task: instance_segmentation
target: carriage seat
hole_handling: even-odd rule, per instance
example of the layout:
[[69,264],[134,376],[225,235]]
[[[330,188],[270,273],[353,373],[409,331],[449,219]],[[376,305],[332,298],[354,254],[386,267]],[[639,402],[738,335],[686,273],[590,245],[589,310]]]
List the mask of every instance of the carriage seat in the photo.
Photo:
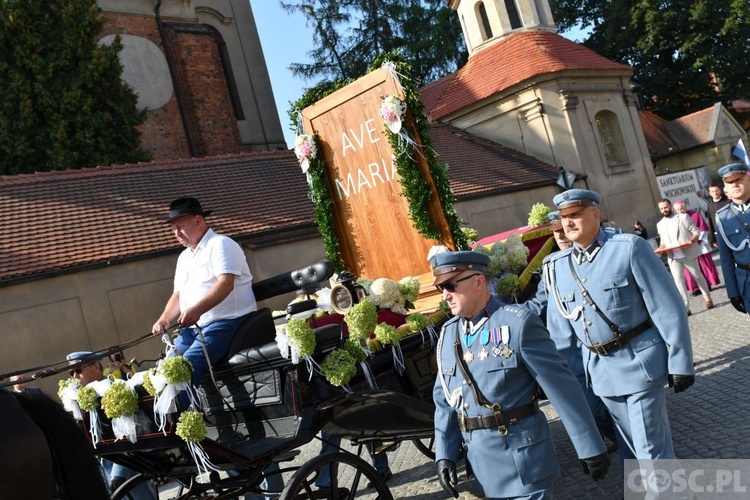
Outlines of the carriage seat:
[[[333,273],[333,264],[327,260],[320,260],[302,268],[287,272],[265,279],[253,284],[253,291],[257,302],[302,289],[304,290],[321,282],[328,280]],[[262,308],[254,312],[250,313],[246,320],[242,323],[234,337],[226,356],[216,364],[221,365],[235,354],[251,347],[262,346],[275,340],[275,327],[273,317],[269,308]]]
[[[286,361],[282,357],[279,351],[277,343],[274,340],[265,344],[247,348],[231,355],[226,364],[230,367],[235,369],[240,367],[247,368],[267,368],[280,362],[285,365]],[[314,331],[316,338],[316,353],[321,353],[334,344],[338,343],[341,333],[341,325],[337,324],[331,324],[315,329]]]

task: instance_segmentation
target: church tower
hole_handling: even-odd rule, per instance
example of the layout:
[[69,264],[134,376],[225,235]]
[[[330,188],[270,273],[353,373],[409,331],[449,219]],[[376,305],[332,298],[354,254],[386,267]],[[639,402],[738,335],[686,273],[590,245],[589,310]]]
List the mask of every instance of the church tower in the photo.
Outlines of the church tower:
[[[627,221],[654,221],[659,214],[655,209],[659,196],[653,168],[638,114],[636,95],[631,86],[632,68],[610,60],[557,34],[548,0],[449,0],[448,4],[459,16],[470,57],[465,66],[445,78],[440,96],[429,112],[432,120],[482,137],[568,171],[580,174],[576,187],[585,187],[599,192],[603,198],[604,218]],[[489,211],[502,211],[507,207],[483,207]],[[550,200],[535,200],[551,205]]]
[[531,29],[547,31],[555,33],[556,29],[550,8],[547,0],[481,0],[477,1],[465,0],[450,0],[450,7],[457,11],[470,55],[512,32]]

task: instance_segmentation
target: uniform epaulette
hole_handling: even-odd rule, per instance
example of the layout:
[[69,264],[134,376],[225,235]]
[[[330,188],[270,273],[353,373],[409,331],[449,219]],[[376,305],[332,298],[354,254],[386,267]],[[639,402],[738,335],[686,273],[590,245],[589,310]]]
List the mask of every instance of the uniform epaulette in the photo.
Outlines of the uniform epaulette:
[[461,317],[457,315],[455,316],[454,316],[444,323],[443,328],[448,325],[456,321]]
[[512,314],[518,317],[522,317],[530,312],[523,308],[516,306],[517,305],[506,304],[499,310],[501,310],[507,313]]
[[632,242],[636,240],[638,238],[640,238],[640,236],[634,234],[626,233],[622,233],[620,234],[616,234],[609,238],[609,241]]
[[731,203],[727,203],[716,211],[715,214],[717,215],[722,212],[725,211],[729,210]]
[[572,248],[555,252],[545,257],[543,264],[547,264],[549,262],[555,261],[561,259],[559,258],[565,257],[570,253],[572,252]]

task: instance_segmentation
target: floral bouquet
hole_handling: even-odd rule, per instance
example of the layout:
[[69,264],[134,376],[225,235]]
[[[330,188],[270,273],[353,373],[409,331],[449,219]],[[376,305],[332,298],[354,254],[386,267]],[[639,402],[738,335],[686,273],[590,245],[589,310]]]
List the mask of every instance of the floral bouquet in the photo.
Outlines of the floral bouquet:
[[303,172],[303,173],[307,173],[310,165],[308,161],[317,157],[317,147],[313,136],[306,134],[301,134],[296,137],[294,150]]
[[184,411],[180,415],[175,432],[178,436],[185,440],[192,457],[197,466],[199,473],[204,473],[210,470],[219,472],[219,468],[212,464],[208,456],[199,443],[206,437],[207,431],[203,413],[199,411]]
[[479,245],[474,246],[474,250],[490,256],[490,262],[486,273],[490,276],[492,289],[496,295],[503,297],[507,301],[512,301],[519,290],[519,274],[528,264],[529,249],[523,242],[518,234],[512,234],[503,242],[497,242],[490,249]]
[[82,420],[83,416],[82,411],[79,405],[77,397],[77,393],[80,386],[77,380],[70,378],[63,379],[58,382],[58,396],[62,402],[65,410],[71,413],[76,420]]
[[138,408],[138,398],[134,390],[122,380],[115,380],[110,386],[101,398],[101,405],[107,417],[111,419],[112,429],[116,440],[126,438],[133,443],[137,442],[136,422],[134,416]]
[[551,211],[549,207],[542,203],[536,203],[532,206],[527,223],[528,227],[537,227],[549,222],[548,215]]
[[160,431],[165,432],[168,415],[177,411],[176,399],[180,391],[187,390],[192,403],[197,406],[189,389],[189,384],[192,379],[192,366],[189,361],[182,356],[170,356],[161,361],[153,374],[149,374],[149,380],[156,393],[154,400],[154,417]]
[[332,350],[321,363],[321,372],[332,385],[346,388],[347,384],[356,373],[356,360],[347,350],[340,348]]
[[389,95],[382,100],[380,108],[380,114],[389,130],[395,134],[399,133],[402,127],[402,117],[406,110],[407,106],[400,98],[392,95]]

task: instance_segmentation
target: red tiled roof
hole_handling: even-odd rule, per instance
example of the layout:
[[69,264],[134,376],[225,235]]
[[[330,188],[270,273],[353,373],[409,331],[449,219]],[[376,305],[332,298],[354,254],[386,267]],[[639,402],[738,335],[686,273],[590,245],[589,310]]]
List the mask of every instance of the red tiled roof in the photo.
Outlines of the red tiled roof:
[[670,155],[709,143],[711,139],[709,135],[711,124],[716,107],[713,106],[671,121],[666,121],[647,111],[639,111],[639,117],[645,137],[650,155],[657,158]]
[[[181,196],[197,196],[206,210],[213,210],[208,222],[216,231],[238,239],[270,232],[303,227],[313,221],[313,206],[308,197],[308,187],[292,150],[270,152],[51,172],[0,178],[0,278],[0,283],[92,265],[176,251],[179,246],[165,223],[169,201]],[[553,183],[558,173],[556,168],[487,140],[445,125],[434,125],[431,130],[434,148],[448,166],[452,190],[459,199],[507,192]]]
[[440,160],[447,165],[452,191],[458,200],[527,189],[554,184],[559,174],[559,168],[494,142],[447,125],[433,124],[430,129],[434,149],[440,156]]
[[638,113],[641,124],[649,152],[652,157],[656,157],[669,154],[673,151],[676,151],[678,146],[670,136],[667,126],[667,121],[650,112],[643,110],[639,110]]
[[454,72],[434,82],[419,89],[420,95],[420,99],[424,107],[423,111],[425,116],[429,117],[434,107],[439,101],[445,91],[456,75],[456,73]]
[[181,196],[197,196],[206,210],[214,210],[208,222],[219,232],[236,238],[271,231],[296,227],[311,222],[313,207],[307,196],[307,185],[293,151],[285,150],[198,159],[61,171],[0,178],[0,280],[60,271],[67,268],[168,251],[179,246],[164,222],[170,201]]
[[610,60],[581,45],[554,33],[541,31],[530,30],[511,34],[495,43],[473,54],[465,65],[453,75],[449,75],[451,81],[437,103],[431,109],[432,119],[437,120],[511,87],[534,77],[569,70],[617,70],[632,73],[632,68]]

